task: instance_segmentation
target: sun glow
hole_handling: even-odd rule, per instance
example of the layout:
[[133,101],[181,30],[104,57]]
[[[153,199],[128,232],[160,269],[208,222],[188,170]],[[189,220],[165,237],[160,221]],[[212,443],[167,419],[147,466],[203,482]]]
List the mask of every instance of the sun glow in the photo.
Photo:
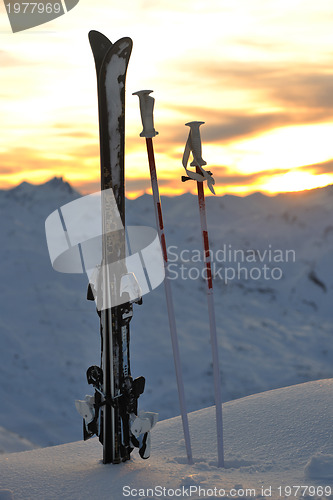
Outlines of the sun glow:
[[322,187],[323,187],[329,184],[333,184],[333,175],[324,174],[320,175],[314,175],[309,172],[305,172],[294,170],[284,174],[275,176],[263,185],[265,191],[271,193],[300,191]]
[[237,169],[245,173],[252,173],[270,169],[291,169],[303,165],[309,165],[326,161],[333,157],[333,151],[331,139],[333,132],[333,123],[323,123],[320,124],[296,126],[279,128],[252,138],[237,142],[226,146],[227,151],[231,160]]

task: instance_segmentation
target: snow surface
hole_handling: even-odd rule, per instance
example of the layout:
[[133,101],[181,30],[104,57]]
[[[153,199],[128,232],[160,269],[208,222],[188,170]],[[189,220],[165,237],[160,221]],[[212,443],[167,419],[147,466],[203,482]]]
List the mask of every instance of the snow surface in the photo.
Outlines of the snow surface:
[[[214,288],[222,380],[223,402],[272,389],[333,376],[332,311],[333,186],[317,190],[267,197],[259,193],[243,198],[228,196],[207,198],[208,226],[216,273]],[[80,196],[64,180],[56,178],[40,186],[23,183],[10,191],[0,191],[0,226],[2,230],[0,253],[0,324],[1,340],[0,363],[0,452],[5,453],[81,440],[81,422],[73,401],[82,398],[92,390],[86,383],[85,372],[88,366],[99,363],[100,351],[99,325],[94,303],[86,301],[87,278],[83,275],[56,273],[51,266],[46,244],[44,226],[45,220],[52,211]],[[203,278],[195,279],[202,269],[202,246],[196,196],[188,195],[162,199],[163,212],[170,264],[174,278],[172,283],[188,411],[195,411],[214,403],[205,285]],[[140,409],[159,412],[161,420],[179,415],[179,408],[163,285],[144,297],[144,305],[135,307],[131,328],[131,358],[133,376],[146,376],[146,388],[139,405]],[[155,226],[152,196],[145,195],[135,200],[127,200],[127,224]],[[241,250],[257,260],[247,262],[222,262],[223,250]],[[239,263],[243,269],[238,279],[225,280],[225,267],[236,269]],[[281,279],[265,279],[262,268],[281,268]],[[317,468],[315,460],[309,466],[309,475]],[[273,261],[279,250],[284,261]],[[246,279],[246,268],[253,276]],[[286,250],[293,252],[286,259]],[[326,457],[328,469],[331,458]]]
[[281,498],[308,499],[333,498],[333,459],[332,421],[333,409],[333,380],[322,380],[271,391],[228,402],[223,405],[225,445],[225,469],[217,468],[215,429],[215,408],[211,407],[191,413],[189,419],[195,462],[193,466],[187,464],[182,434],[180,416],[159,422],[152,432],[152,454],[150,460],[143,460],[133,451],[131,461],[118,465],[102,465],[101,460],[101,446],[96,439],[36,450],[10,454],[0,457],[0,499],[86,500],[94,498],[101,500],[118,500],[122,498],[142,498],[153,500],[160,498],[189,498],[196,500],[203,498],[237,498],[276,499]]

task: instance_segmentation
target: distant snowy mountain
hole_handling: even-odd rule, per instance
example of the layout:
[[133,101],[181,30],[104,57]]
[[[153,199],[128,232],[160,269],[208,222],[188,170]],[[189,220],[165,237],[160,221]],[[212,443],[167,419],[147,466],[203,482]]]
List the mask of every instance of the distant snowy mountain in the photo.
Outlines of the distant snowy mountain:
[[87,442],[79,442],[43,449],[10,454],[0,458],[0,500],[21,500],[32,499],[55,500],[89,500],[93,498],[100,500],[118,500],[122,498],[141,498],[155,500],[159,498],[224,499],[235,499],[278,500],[290,498],[297,500],[325,500],[333,497],[333,443],[332,438],[333,380],[321,380],[246,397],[223,404],[225,453],[225,469],[217,468],[214,407],[203,409],[188,415],[193,443],[194,465],[187,464],[180,416],[159,423],[152,431],[152,454],[150,460],[143,460],[133,451],[130,461],[117,465],[102,465],[101,460],[101,447],[96,437]]
[[[228,196],[207,198],[207,211],[215,280],[215,300],[221,363],[223,400],[227,401],[267,390],[333,376],[332,312],[333,186],[322,189],[268,197],[259,193],[243,198]],[[9,191],[0,191],[0,216],[2,232],[0,279],[0,329],[1,341],[0,364],[0,427],[26,439],[26,447],[54,445],[81,439],[81,422],[73,401],[92,391],[85,381],[85,369],[92,364],[99,364],[100,350],[99,326],[94,303],[86,301],[87,278],[83,275],[57,273],[51,267],[44,231],[45,219],[53,210],[81,196],[60,178],[39,186],[24,183]],[[188,410],[193,411],[213,404],[212,370],[205,288],[202,276],[202,246],[196,196],[189,195],[162,198],[174,298]],[[140,408],[159,412],[161,420],[179,414],[178,400],[163,286],[144,297],[143,306],[136,306],[131,324],[131,355],[133,376],[146,376],[146,390],[140,401]],[[156,226],[151,196],[145,195],[135,200],[127,200],[127,224]],[[15,451],[17,438],[3,445],[0,437],[0,451]]]

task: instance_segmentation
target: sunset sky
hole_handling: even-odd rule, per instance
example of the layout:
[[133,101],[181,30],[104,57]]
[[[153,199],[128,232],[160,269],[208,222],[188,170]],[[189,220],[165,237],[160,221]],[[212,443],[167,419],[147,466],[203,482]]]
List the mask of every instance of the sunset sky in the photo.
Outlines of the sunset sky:
[[2,2],[0,10],[1,117],[0,146],[0,189],[10,188],[23,180],[38,184],[60,175],[83,193],[99,190],[99,153],[96,82],[94,64],[87,36],[90,29],[101,31],[113,41],[124,36],[131,36],[134,45],[127,76],[126,111],[126,188],[128,196],[133,197],[151,191],[144,139],[140,138],[141,126],[138,98],[131,93],[143,89],[153,89],[155,100],[155,126],[159,133],[154,142],[161,194],[174,195],[195,189],[194,183],[180,183],[184,171],[180,163],[189,128],[183,125],[190,120],[202,120],[203,157],[216,180],[216,192],[243,195],[258,191],[270,193],[308,189],[333,183],[333,8],[331,0],[191,0],[118,0],[80,0],[79,4],[67,14],[39,27],[13,34]]

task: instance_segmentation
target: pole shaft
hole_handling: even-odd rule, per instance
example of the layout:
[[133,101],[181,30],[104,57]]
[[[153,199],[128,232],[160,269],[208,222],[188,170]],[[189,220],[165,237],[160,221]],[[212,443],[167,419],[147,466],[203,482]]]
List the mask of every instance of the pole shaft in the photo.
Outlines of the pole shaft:
[[169,323],[172,345],[177,383],[180,407],[186,451],[189,465],[193,463],[187,411],[186,408],[184,387],[180,359],[179,349],[172,296],[169,275],[168,262],[166,242],[164,232],[164,228],[161,204],[158,185],[153,145],[152,138],[146,138],[147,149],[153,195],[157,228],[162,248],[165,273],[164,283],[167,306]]
[[[218,349],[215,314],[213,291],[213,286],[211,264],[211,259],[209,245],[208,232],[206,216],[205,200],[203,182],[197,182],[197,188],[199,208],[201,228],[202,232],[204,251],[204,259],[206,271],[207,295],[210,330],[210,337],[212,353],[214,384],[216,415],[217,441],[218,463],[218,467],[224,467],[223,423],[222,412],[221,386],[219,364]],[[201,173],[198,167],[196,169],[197,173]]]

